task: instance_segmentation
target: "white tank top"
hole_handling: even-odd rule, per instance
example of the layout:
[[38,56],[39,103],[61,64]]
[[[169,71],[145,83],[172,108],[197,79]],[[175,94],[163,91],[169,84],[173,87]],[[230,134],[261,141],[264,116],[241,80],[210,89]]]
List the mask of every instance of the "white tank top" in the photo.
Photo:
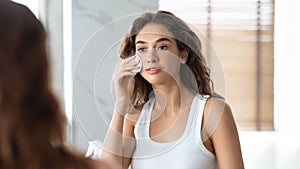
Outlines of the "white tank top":
[[217,169],[217,162],[214,154],[213,154],[207,150],[202,141],[200,134],[203,112],[207,97],[199,95],[196,95],[192,103],[187,123],[183,135],[178,139],[174,141],[165,143],[156,142],[150,138],[149,128],[150,126],[151,114],[155,100],[154,97],[150,98],[148,102],[144,106],[142,110],[141,114],[135,126],[134,132],[136,139],[136,148],[134,153],[132,159],[131,165],[132,169]]

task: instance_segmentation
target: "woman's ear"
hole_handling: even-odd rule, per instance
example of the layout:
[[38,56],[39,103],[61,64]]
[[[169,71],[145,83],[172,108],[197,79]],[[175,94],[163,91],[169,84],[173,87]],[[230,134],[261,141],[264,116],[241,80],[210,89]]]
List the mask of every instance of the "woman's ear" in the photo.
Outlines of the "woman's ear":
[[185,49],[181,51],[180,57],[180,61],[184,64],[185,64],[188,58],[188,55],[189,53],[187,49]]

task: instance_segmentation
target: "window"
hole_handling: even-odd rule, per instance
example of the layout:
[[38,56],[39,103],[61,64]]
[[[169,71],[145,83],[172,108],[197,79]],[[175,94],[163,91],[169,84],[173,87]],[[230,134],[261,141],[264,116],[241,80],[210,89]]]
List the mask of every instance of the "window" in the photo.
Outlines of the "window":
[[[224,71],[225,83],[225,97],[231,105],[235,115],[239,128],[257,130],[274,130],[274,125],[273,115],[274,105],[273,93],[274,61],[273,51],[274,45],[274,33],[274,0],[268,0],[184,0],[176,1],[176,4],[171,0],[160,0],[159,6],[160,10],[168,10],[199,29],[211,42],[217,53]],[[214,61],[210,59],[212,49],[208,49],[205,53],[210,68],[214,66]],[[213,79],[221,78],[219,74],[212,74]]]

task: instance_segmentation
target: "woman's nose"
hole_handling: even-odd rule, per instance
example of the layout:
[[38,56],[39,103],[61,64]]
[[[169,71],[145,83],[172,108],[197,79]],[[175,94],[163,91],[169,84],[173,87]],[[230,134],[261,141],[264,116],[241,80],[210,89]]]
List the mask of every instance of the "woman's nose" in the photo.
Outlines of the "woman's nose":
[[146,58],[147,58],[147,63],[155,63],[159,61],[159,59],[157,55],[157,51],[154,49],[153,49],[149,50],[149,51]]

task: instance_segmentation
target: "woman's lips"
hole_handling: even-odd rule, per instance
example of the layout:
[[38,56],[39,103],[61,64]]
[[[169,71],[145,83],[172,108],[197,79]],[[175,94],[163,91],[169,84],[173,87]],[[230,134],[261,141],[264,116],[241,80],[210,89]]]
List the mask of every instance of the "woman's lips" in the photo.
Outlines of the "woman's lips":
[[158,68],[148,68],[144,70],[147,72],[147,73],[152,75],[155,74],[159,73],[161,70]]

